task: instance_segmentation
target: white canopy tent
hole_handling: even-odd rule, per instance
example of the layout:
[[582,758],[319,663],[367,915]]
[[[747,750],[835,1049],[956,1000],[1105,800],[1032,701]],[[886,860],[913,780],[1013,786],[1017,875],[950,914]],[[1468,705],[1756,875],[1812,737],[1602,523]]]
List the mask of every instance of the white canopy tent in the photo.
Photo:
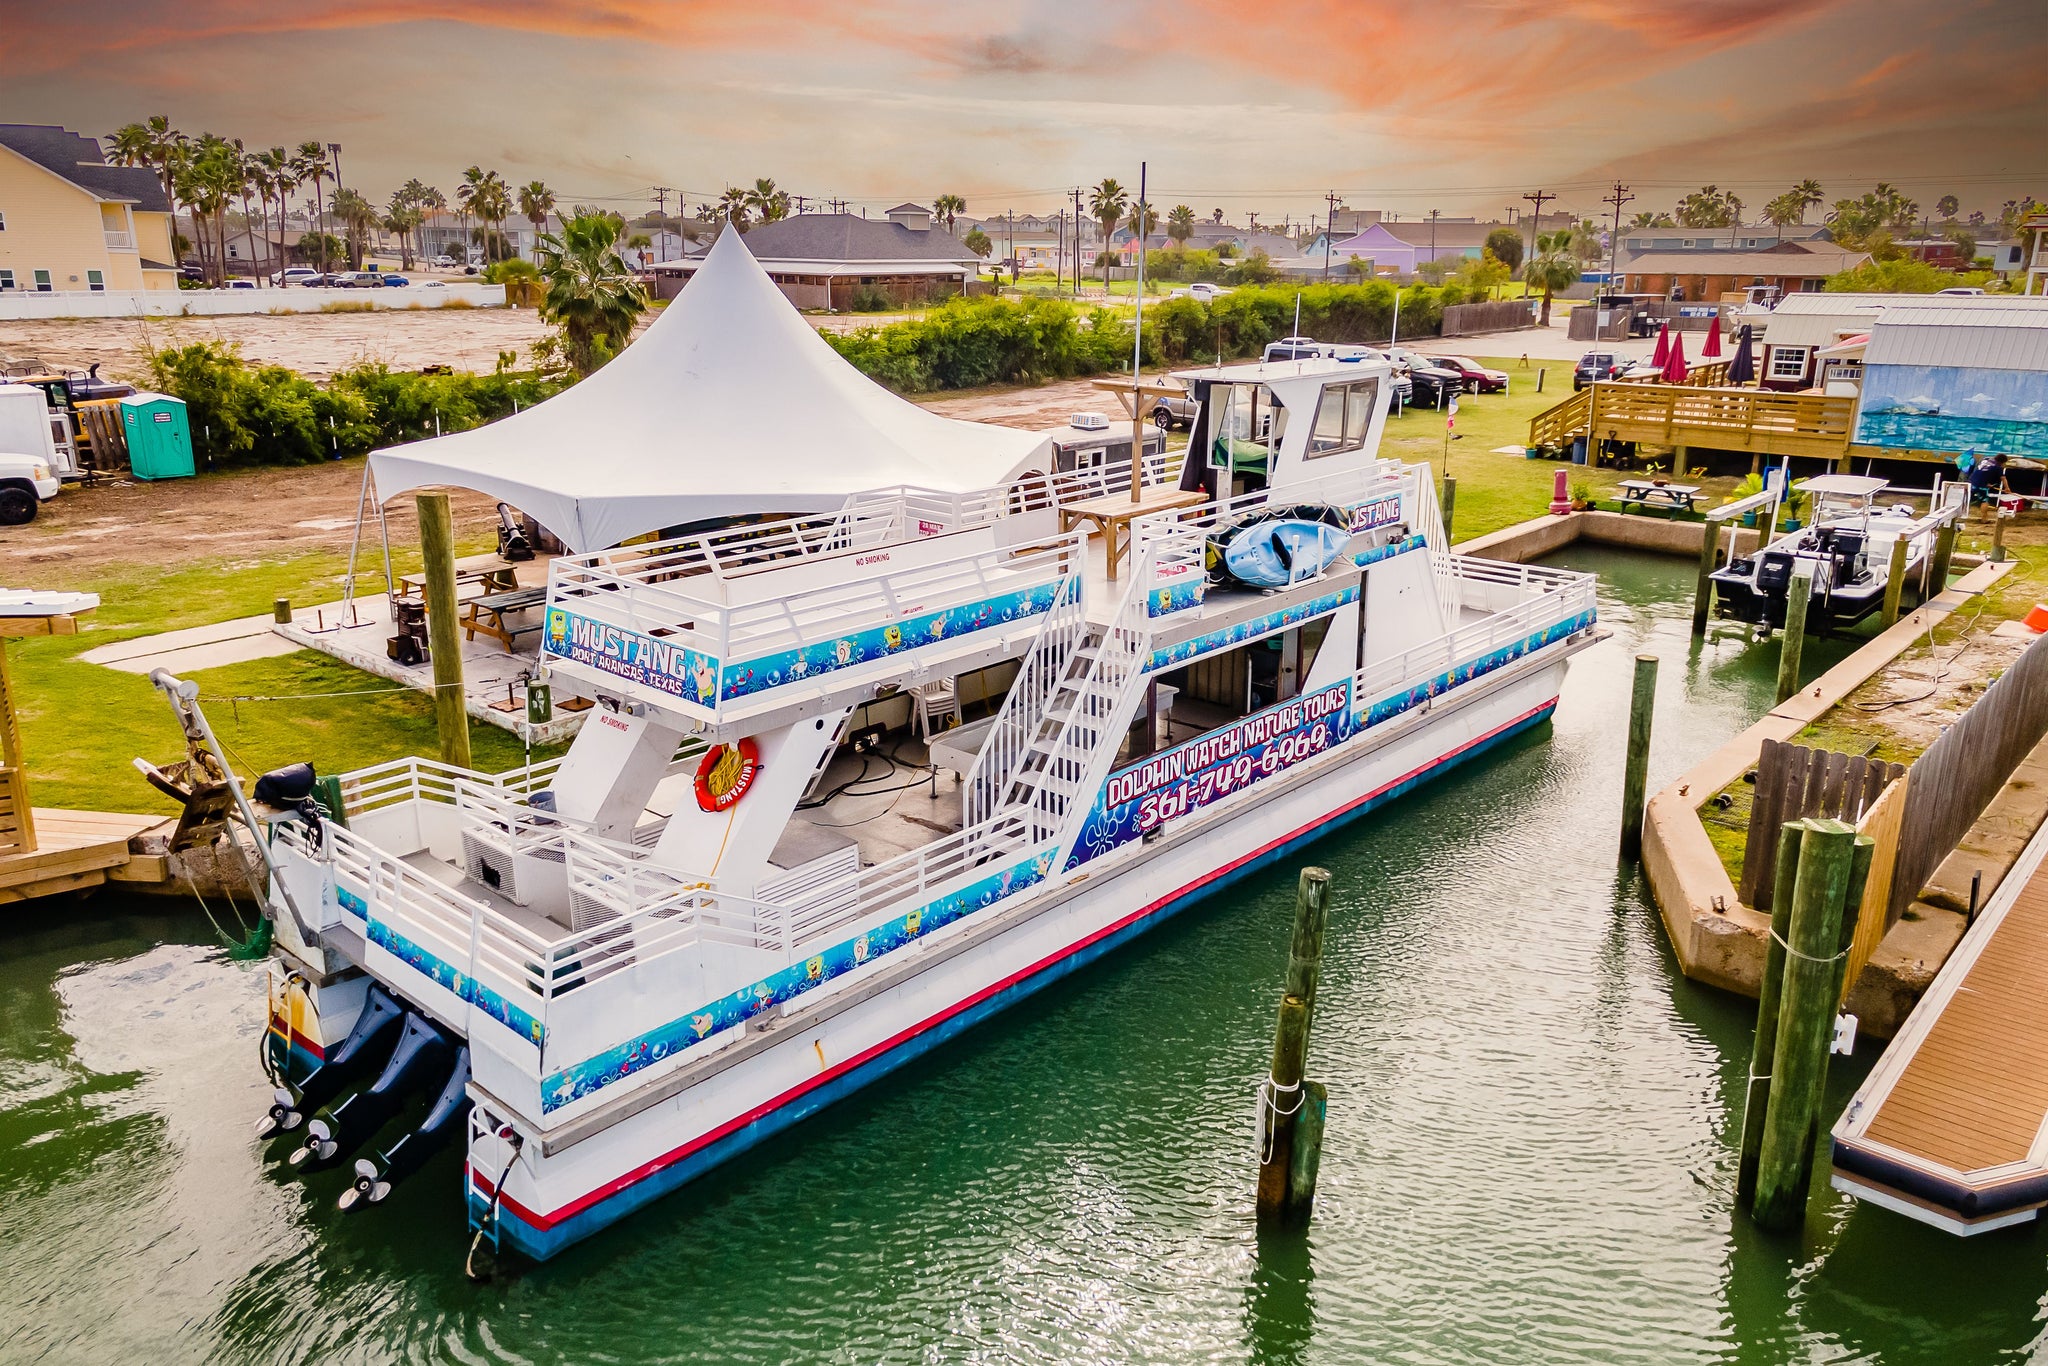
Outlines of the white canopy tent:
[[1050,470],[1050,440],[1045,434],[943,418],[885,390],[849,365],[804,321],[728,226],[687,288],[640,337],[600,371],[542,404],[487,426],[374,452],[369,467],[380,502],[414,489],[441,485],[471,489],[511,504],[532,516],[577,553],[604,549],[646,532],[723,516],[824,511],[838,508],[848,494],[902,484],[960,493],[995,486],[1028,469]]

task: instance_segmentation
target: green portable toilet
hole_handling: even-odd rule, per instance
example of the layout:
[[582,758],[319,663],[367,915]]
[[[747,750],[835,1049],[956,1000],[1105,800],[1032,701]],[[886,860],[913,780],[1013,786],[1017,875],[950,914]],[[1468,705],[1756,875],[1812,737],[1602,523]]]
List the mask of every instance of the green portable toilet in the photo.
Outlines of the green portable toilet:
[[144,392],[119,399],[133,477],[145,480],[192,477],[196,470],[185,402],[163,394]]

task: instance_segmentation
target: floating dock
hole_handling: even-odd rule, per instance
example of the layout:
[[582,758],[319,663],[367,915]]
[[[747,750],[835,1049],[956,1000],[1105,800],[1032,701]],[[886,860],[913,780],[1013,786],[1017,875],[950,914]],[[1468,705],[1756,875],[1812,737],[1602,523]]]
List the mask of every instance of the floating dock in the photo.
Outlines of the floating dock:
[[1838,1190],[1964,1237],[2032,1220],[2048,1201],[2048,995],[2041,989],[2048,962],[2048,827],[2043,828],[1975,922],[1833,1129],[1833,1184]]

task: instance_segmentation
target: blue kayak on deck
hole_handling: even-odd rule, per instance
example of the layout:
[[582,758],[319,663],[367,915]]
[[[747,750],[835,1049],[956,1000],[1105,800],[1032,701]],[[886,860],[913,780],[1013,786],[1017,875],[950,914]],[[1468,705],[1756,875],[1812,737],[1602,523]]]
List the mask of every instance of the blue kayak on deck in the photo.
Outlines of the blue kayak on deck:
[[1325,522],[1287,519],[1254,523],[1233,534],[1223,549],[1224,566],[1231,577],[1253,588],[1280,588],[1315,577],[1339,556],[1350,539],[1349,531]]

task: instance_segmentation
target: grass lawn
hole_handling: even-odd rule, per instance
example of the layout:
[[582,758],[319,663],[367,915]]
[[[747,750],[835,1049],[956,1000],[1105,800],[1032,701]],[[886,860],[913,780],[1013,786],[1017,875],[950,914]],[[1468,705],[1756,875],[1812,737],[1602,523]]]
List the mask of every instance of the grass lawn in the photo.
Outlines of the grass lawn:
[[[1547,460],[1529,460],[1524,455],[1531,417],[1572,396],[1570,361],[1531,361],[1525,369],[1517,357],[1475,357],[1481,364],[1512,376],[1507,394],[1463,396],[1452,438],[1447,444],[1444,415],[1433,409],[1415,408],[1388,420],[1382,454],[1410,462],[1427,461],[1441,478],[1448,453],[1449,473],[1458,481],[1452,539],[1463,542],[1546,512],[1557,472],[1566,468],[1572,487],[1584,487],[1596,499],[1614,498],[1621,480],[1640,476],[1623,471],[1566,465]],[[1704,507],[1723,501],[1737,481],[1734,477],[1687,476],[1686,482],[1702,486]],[[1536,393],[1537,369],[1546,368],[1544,393]],[[1496,448],[1514,446],[1515,454],[1496,453]]]
[[[268,612],[275,597],[322,602],[339,596],[343,557],[323,553],[257,563],[223,561],[168,573],[144,565],[97,573],[82,581],[66,581],[61,570],[41,577],[36,586],[97,592],[102,604],[77,636],[7,641],[36,805],[170,813],[175,808],[146,784],[129,763],[137,755],[161,763],[184,757],[184,744],[169,706],[144,677],[80,661],[79,653],[114,641]],[[323,772],[339,771],[438,748],[430,702],[419,693],[381,691],[395,686],[313,652],[304,652],[194,673],[209,719],[240,770],[247,775],[306,759]],[[478,768],[493,771],[521,763],[523,750],[509,733],[473,722],[472,746]],[[234,697],[290,698],[282,701],[229,702]],[[375,696],[304,696],[371,691]],[[418,565],[415,550],[399,572]]]

